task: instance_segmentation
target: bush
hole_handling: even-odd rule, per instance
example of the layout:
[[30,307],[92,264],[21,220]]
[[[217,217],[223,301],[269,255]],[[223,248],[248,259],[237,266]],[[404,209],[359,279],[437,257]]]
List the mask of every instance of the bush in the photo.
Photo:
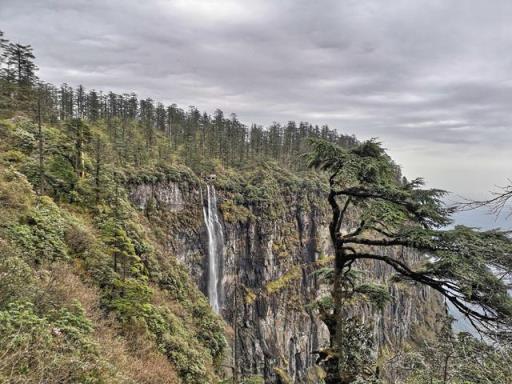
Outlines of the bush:
[[26,212],[33,202],[32,189],[25,176],[11,168],[7,169],[0,167],[0,208],[4,209],[3,213],[5,214],[9,211],[13,211],[17,215]]
[[36,313],[32,304],[27,302],[18,302],[9,304],[6,310],[0,311],[0,349],[2,353],[2,358],[0,362],[0,382],[19,383],[88,383],[93,384],[108,383],[111,375],[107,365],[100,359],[96,351],[96,345],[92,342],[90,335],[92,328],[79,305],[69,308],[63,308],[48,317],[41,316]]
[[32,270],[26,262],[15,254],[15,251],[4,242],[0,240],[0,249],[2,254],[2,258],[0,258],[0,309],[9,303],[20,299],[29,300],[33,298],[35,291]]
[[242,384],[264,384],[265,382],[265,381],[263,377],[259,375],[255,375],[244,378],[242,381]]
[[52,261],[59,259],[66,259],[68,256],[68,250],[64,240],[64,236],[66,228],[66,222],[60,214],[59,208],[54,204],[52,200],[46,197],[42,197],[36,206],[29,211],[26,216],[21,218],[20,222],[10,226],[8,230],[10,236],[22,251],[26,260],[31,262],[40,263],[45,260]]

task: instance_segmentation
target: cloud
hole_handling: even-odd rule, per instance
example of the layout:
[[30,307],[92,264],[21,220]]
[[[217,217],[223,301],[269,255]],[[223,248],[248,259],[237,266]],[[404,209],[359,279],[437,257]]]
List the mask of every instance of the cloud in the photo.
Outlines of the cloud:
[[[500,163],[497,170],[496,159],[506,159],[512,140],[510,104],[512,100],[512,1],[496,0],[490,5],[487,1],[399,0],[384,2],[375,0],[317,1],[294,0],[241,2],[232,0],[168,0],[136,1],[1,0],[0,14],[1,28],[9,39],[33,44],[43,78],[54,83],[82,84],[88,88],[109,89],[120,92],[134,91],[142,96],[212,111],[219,106],[227,113],[235,111],[243,122],[268,124],[273,121],[306,120],[319,124],[326,123],[346,133],[353,133],[363,138],[380,137],[411,176],[422,175],[460,194],[472,195],[466,183],[442,176],[439,162],[464,171],[471,165],[477,173],[472,175],[500,185],[510,174],[509,167]],[[479,193],[493,187],[475,183],[474,190]]]

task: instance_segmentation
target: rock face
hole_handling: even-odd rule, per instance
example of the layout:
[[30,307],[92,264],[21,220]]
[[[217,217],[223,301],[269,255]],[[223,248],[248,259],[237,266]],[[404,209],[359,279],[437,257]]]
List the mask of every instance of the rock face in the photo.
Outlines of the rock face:
[[[234,219],[222,190],[217,189],[219,213],[224,228],[224,242],[222,279],[223,293],[220,313],[233,331],[232,360],[239,377],[258,375],[265,377],[265,383],[319,383],[313,352],[329,345],[329,332],[312,304],[326,292],[312,271],[329,263],[328,255],[332,255],[328,234],[328,213],[322,196],[306,193],[296,196],[283,196],[286,203],[278,217],[270,217],[263,207],[249,206],[241,219]],[[135,205],[145,211],[165,237],[165,244],[188,269],[200,288],[207,295],[208,241],[202,213],[205,188],[186,184],[163,182],[150,185],[145,184],[132,187],[130,197]],[[363,317],[373,320],[376,344],[388,353],[403,343],[413,343],[430,332],[434,325],[434,314],[443,310],[442,299],[427,288],[394,285],[389,288],[394,300],[381,312],[376,312],[369,306],[361,308]],[[388,266],[369,262],[359,266],[374,280],[386,282],[393,273]],[[414,252],[400,249],[401,256],[408,260],[419,260],[421,256]],[[393,370],[389,369],[384,374],[394,383]]]
[[178,184],[173,182],[168,182],[164,185],[160,184],[140,184],[133,188],[130,195],[131,200],[139,209],[143,210],[147,209],[149,204],[157,202],[160,208],[174,212],[178,212],[183,210],[185,203],[183,199],[181,190]]

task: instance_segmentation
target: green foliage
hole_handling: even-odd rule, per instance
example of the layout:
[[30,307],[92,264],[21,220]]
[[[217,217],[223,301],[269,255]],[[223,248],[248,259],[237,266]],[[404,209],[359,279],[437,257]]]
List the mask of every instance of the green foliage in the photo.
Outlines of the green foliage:
[[374,370],[371,368],[374,364],[373,351],[374,346],[373,341],[371,325],[365,324],[358,319],[351,317],[342,322],[341,326],[337,328],[337,332],[340,332],[343,342],[342,346],[337,351],[339,372],[346,382],[357,382],[357,380],[369,380],[373,375]]
[[109,295],[105,299],[105,304],[117,314],[121,321],[128,321],[129,319],[138,317],[149,303],[152,295],[152,291],[146,283],[133,278],[129,278],[125,279],[114,279]]
[[264,384],[264,382],[265,382],[263,377],[258,375],[254,375],[252,376],[251,376],[243,378],[241,384]]
[[299,265],[294,266],[288,271],[278,278],[267,283],[264,288],[267,294],[271,295],[276,293],[288,287],[291,282],[296,281],[302,277],[302,270]]
[[[324,180],[311,172],[292,173],[273,162],[259,162],[256,166],[243,168],[239,170],[220,168],[215,169],[217,177],[215,183],[222,192],[225,198],[221,202],[220,208],[227,223],[243,223],[249,220],[272,220],[282,217],[289,209],[291,204],[297,208],[308,207],[312,204],[321,204],[320,195],[325,192]],[[297,196],[296,201],[291,202],[286,200],[286,196]]]
[[329,284],[333,282],[334,277],[334,273],[335,271],[333,267],[323,267],[313,272],[313,275],[315,275],[323,282],[329,283]]
[[[435,258],[412,271],[432,279],[458,280],[460,293],[471,303],[481,304],[504,321],[512,312],[512,307],[503,285],[491,272],[509,263],[505,256],[511,253],[505,233],[476,233],[469,229],[457,228],[451,232],[438,232],[431,229],[447,224],[449,211],[442,206],[443,190],[422,189],[422,180],[401,181],[399,170],[376,140],[357,144],[355,139],[339,135],[325,127],[321,129],[306,123],[247,128],[234,117],[226,118],[220,110],[213,116],[201,115],[195,107],[186,112],[174,106],[165,107],[147,99],[139,102],[135,95],[100,94],[63,86],[58,90],[52,86],[35,85],[31,70],[30,47],[18,46],[27,56],[26,76],[22,79],[12,77],[1,79],[0,113],[9,117],[19,113],[30,117],[0,122],[0,164],[0,207],[5,220],[0,226],[0,246],[4,256],[0,262],[0,272],[8,277],[0,279],[0,308],[7,323],[17,327],[16,318],[22,318],[31,327],[22,329],[18,334],[30,341],[30,349],[41,358],[39,342],[51,351],[59,339],[59,353],[64,353],[60,366],[75,372],[75,366],[66,359],[72,355],[97,373],[72,377],[74,382],[100,382],[102,377],[108,377],[92,340],[90,324],[79,307],[63,306],[49,293],[42,294],[38,285],[46,267],[58,261],[75,265],[82,278],[100,291],[103,311],[112,313],[121,334],[137,326],[176,367],[182,380],[187,383],[215,382],[214,368],[220,365],[226,345],[222,321],[212,313],[205,299],[191,283],[187,273],[172,257],[161,250],[147,222],[132,207],[127,197],[129,189],[135,184],[178,183],[191,191],[202,184],[198,174],[215,173],[224,199],[220,206],[226,223],[237,224],[281,218],[293,206],[299,210],[319,202],[319,197],[327,190],[324,178],[305,172],[298,155],[313,148],[310,165],[330,172],[339,196],[350,197],[354,206],[361,214],[361,227],[352,239],[386,239],[434,252]],[[369,335],[362,324],[349,325],[351,350],[342,356],[341,363],[358,368],[368,364]],[[265,285],[266,294],[278,293],[303,276],[301,266],[291,265],[287,273]],[[386,288],[367,283],[356,286],[354,292],[381,308],[389,298]],[[298,240],[284,234],[285,239],[275,242],[275,255],[284,255]],[[328,296],[317,303],[319,310],[332,312],[336,297]],[[42,101],[42,135],[37,131],[34,103]],[[49,297],[43,305],[19,304],[15,302],[36,302],[42,296]],[[158,214],[158,206],[154,204],[146,213],[151,219]],[[49,196],[35,197],[29,182],[36,188]],[[328,280],[334,275],[326,268],[319,274]],[[12,372],[29,374],[27,365],[19,371],[16,366]],[[47,329],[58,329],[62,338],[57,337]],[[56,382],[70,380],[55,374]],[[322,138],[327,140],[308,142],[308,138]],[[13,330],[4,329],[7,339]]]
[[361,284],[354,288],[354,291],[365,296],[371,303],[376,305],[381,311],[387,303],[391,300],[391,296],[387,287],[381,285],[375,284],[365,283],[367,284]]
[[0,166],[0,206],[4,215],[3,227],[4,226],[11,223],[13,218],[17,219],[20,214],[26,214],[34,200],[34,196],[32,194],[32,188],[27,179],[24,175],[12,168],[5,169],[3,166]]
[[37,144],[36,137],[36,127],[30,120],[26,119],[21,119],[17,123],[13,132],[12,133],[13,143],[15,148],[25,154],[30,154],[35,148]]
[[6,309],[0,311],[0,348],[2,352],[2,359],[0,363],[0,381],[33,383],[40,382],[54,383],[65,382],[96,383],[107,383],[111,374],[107,365],[98,358],[96,346],[90,337],[92,328],[79,305],[72,308],[63,308],[47,316],[39,316],[31,303],[15,302],[8,305]]
[[193,325],[195,329],[195,336],[199,341],[209,352],[216,364],[220,364],[224,356],[226,345],[224,330],[222,323],[216,315],[212,313],[211,308],[206,298],[195,289],[187,278],[188,273],[183,266],[174,260],[170,260],[171,264],[165,267],[165,272],[160,275],[160,286],[168,292],[175,299],[179,302],[190,315],[185,320],[188,324]]
[[[156,349],[173,364],[184,383],[199,384],[216,381],[215,367],[221,363],[226,344],[222,323],[212,312],[207,302],[189,280],[188,274],[176,265],[170,266],[156,259],[154,246],[147,237],[147,230],[138,220],[137,214],[126,198],[126,192],[123,186],[105,191],[105,202],[92,212],[84,202],[92,200],[83,194],[88,192],[77,183],[73,187],[77,197],[72,199],[73,205],[57,205],[49,196],[35,197],[30,185],[22,174],[12,169],[0,175],[0,201],[7,220],[0,226],[0,245],[4,256],[0,262],[0,272],[8,275],[0,281],[0,310],[16,300],[38,302],[33,307],[34,313],[49,324],[50,330],[57,329],[75,346],[75,351],[67,347],[61,351],[65,356],[55,359],[56,369],[70,370],[66,359],[70,356],[88,355],[83,364],[97,366],[95,376],[73,379],[72,382],[118,382],[117,373],[109,373],[111,368],[94,345],[90,325],[83,314],[74,307],[59,307],[60,298],[54,297],[52,291],[44,292],[39,289],[40,282],[36,269],[48,266],[57,261],[77,263],[84,271],[84,277],[100,288],[103,309],[114,314],[121,334],[137,326],[154,344]],[[179,293],[170,288],[173,312],[163,305],[154,305],[153,285],[165,277],[167,282],[173,281],[173,287],[179,286]],[[38,376],[38,367],[24,370],[28,382]],[[24,171],[31,168],[23,164],[16,164]],[[69,180],[78,180],[74,170]],[[61,377],[56,373],[56,382],[62,382]],[[19,354],[17,347],[13,351],[13,356]],[[47,343],[43,346],[53,353]],[[22,334],[27,335],[28,330],[22,329]],[[47,167],[47,176],[52,172]],[[103,376],[112,378],[103,381]]]
[[228,223],[245,223],[254,218],[254,216],[250,210],[244,206],[235,204],[232,200],[226,200],[221,203],[220,207],[224,221]]
[[457,226],[453,229],[440,231],[415,228],[405,228],[397,234],[396,239],[431,254],[431,258],[416,270],[426,276],[441,280],[454,282],[450,287],[451,293],[461,294],[462,299],[457,299],[456,302],[471,303],[495,315],[497,324],[508,325],[512,316],[512,299],[507,291],[507,287],[500,275],[512,267],[512,263],[509,256],[512,252],[512,243],[509,237],[509,233],[498,230],[482,231],[462,226]]
[[509,256],[512,252],[512,244],[507,233],[495,230],[491,231],[477,231],[468,227],[458,226],[453,230],[447,231],[435,234],[436,257],[425,267],[425,272],[438,278],[455,280],[458,284],[458,290],[462,292],[467,301],[471,302],[495,313],[500,322],[508,323],[512,317],[512,299],[507,291],[507,287],[500,276],[503,272],[512,269],[512,261]]
[[285,369],[279,368],[275,367],[277,368],[274,368],[274,371],[278,379],[278,382],[281,384],[292,384],[292,380]]
[[[450,223],[451,209],[444,206],[442,199],[446,192],[436,189],[422,189],[423,180],[417,179],[412,181],[400,180],[399,170],[385,153],[380,144],[372,140],[348,149],[317,139],[312,145],[314,149],[308,156],[310,166],[329,172],[331,187],[329,201],[333,210],[334,218],[331,224],[331,237],[338,251],[337,265],[349,265],[357,259],[370,259],[383,261],[395,269],[404,279],[426,284],[441,293],[460,311],[481,330],[491,334],[512,332],[512,298],[507,291],[507,285],[497,276],[511,270],[512,241],[508,233],[497,230],[491,231],[480,231],[465,227],[457,227],[452,230],[441,230],[435,229]],[[404,261],[375,252],[372,246],[391,247],[412,247],[431,255],[432,261],[421,266],[408,264]],[[344,216],[346,208],[352,205],[360,210],[360,225],[349,234],[338,233],[346,220]]]
[[7,228],[9,235],[18,246],[22,249],[26,259],[32,262],[40,263],[46,260],[51,260],[66,259],[68,255],[67,247],[64,241],[64,235],[66,228],[66,221],[61,215],[59,209],[50,199],[43,197],[38,200],[38,204],[29,211],[18,223],[11,225]]
[[20,163],[26,160],[26,155],[21,152],[18,150],[8,150],[0,155],[0,160],[3,164],[7,165]]
[[[328,200],[333,214],[329,229],[336,256],[334,275],[326,272],[325,276],[334,277],[332,295],[336,311],[322,310],[323,318],[332,334],[334,351],[338,364],[337,368],[331,368],[329,374],[341,378],[343,382],[353,382],[373,363],[368,350],[372,347],[364,342],[371,339],[370,334],[364,336],[365,328],[346,317],[348,309],[360,296],[374,303],[381,309],[391,298],[386,288],[367,283],[356,285],[356,279],[351,275],[353,262],[368,259],[386,263],[398,273],[398,278],[424,284],[431,287],[442,294],[480,330],[495,338],[505,337],[512,332],[512,299],[502,278],[511,270],[512,241],[508,233],[497,231],[484,232],[464,227],[457,227],[452,230],[438,230],[451,222],[450,215],[452,210],[443,205],[444,191],[436,189],[423,189],[423,180],[417,179],[410,181],[400,179],[400,172],[378,142],[371,140],[349,148],[343,148],[327,141],[314,140],[312,144],[313,150],[308,156],[309,166],[328,172],[330,184]],[[397,257],[397,247],[410,247],[427,254],[430,259],[413,265],[410,261]],[[358,211],[359,224],[354,228],[345,229],[353,224],[346,218],[348,209]],[[394,248],[395,252],[384,251]]]
[[209,371],[207,364],[212,364],[211,359],[205,350],[194,340],[194,336],[180,319],[167,310],[156,307],[150,304],[146,304],[137,312],[137,316],[144,321],[148,329],[155,337],[160,350],[174,363],[184,383],[197,384],[213,381],[212,372]]
[[[153,291],[145,282],[132,278],[124,280],[118,279],[114,280],[109,296],[105,298],[105,303],[118,317],[120,321],[130,327],[136,324],[142,324],[145,330],[154,337],[155,341],[159,348],[177,368],[178,372],[184,383],[197,384],[213,381],[211,367],[213,363],[212,358],[222,353],[225,346],[225,341],[221,331],[215,328],[218,323],[208,325],[204,320],[210,318],[207,313],[202,316],[202,327],[195,334],[195,328],[189,326],[181,319],[165,308],[152,305],[151,300]],[[198,310],[193,315],[201,316]],[[217,339],[211,337],[213,333]]]
[[35,295],[34,282],[34,277],[29,264],[19,256],[16,250],[4,243],[0,243],[0,248],[2,255],[0,262],[0,308],[4,308],[9,303],[20,300],[29,300],[33,299]]
[[332,297],[333,296],[327,295],[323,296],[316,301],[315,304],[319,309],[321,311],[325,312],[330,311],[334,309],[334,303]]
[[197,185],[200,181],[196,174],[188,167],[178,164],[169,164],[161,162],[149,167],[144,167],[128,168],[123,176],[124,180],[128,185],[133,184],[152,184],[160,182],[180,182],[178,183]]
[[313,139],[312,142],[313,151],[307,156],[308,164],[310,167],[330,172],[335,175],[336,179],[345,185],[391,185],[397,176],[397,167],[385,152],[380,143],[374,140],[370,140],[350,148],[344,148],[339,146],[334,143],[323,140]]
[[[379,309],[382,310],[388,302],[392,300],[388,287],[378,284],[370,282],[363,282],[369,280],[364,278],[362,272],[357,270],[352,270],[345,274],[345,279],[349,280],[350,282],[346,288],[345,286],[347,298],[348,296],[354,304],[355,303],[362,299],[374,305]],[[333,284],[334,280],[334,269],[329,267],[325,267],[313,272],[326,284]],[[331,295],[326,295],[318,299],[314,304],[322,311],[328,311],[334,308],[333,300]]]
[[356,206],[359,205],[363,208],[362,217],[366,222],[367,228],[379,224],[386,228],[393,229],[407,221],[413,221],[425,226],[439,227],[450,223],[449,215],[450,210],[444,207],[442,199],[446,192],[438,189],[420,189],[424,182],[420,179],[416,179],[410,182],[400,180],[400,170],[385,152],[380,143],[373,140],[368,141],[351,148],[344,148],[323,140],[312,140],[313,151],[307,157],[309,166],[318,169],[328,172],[331,178],[332,186],[340,196],[350,196]]
[[[405,353],[399,361],[398,372],[406,377],[404,384],[428,384],[432,383],[461,384],[484,384],[499,383],[508,384],[512,383],[512,378],[509,373],[512,365],[512,351],[509,345],[494,345],[475,338],[467,333],[452,334],[451,329],[444,327],[441,331],[437,342],[425,342],[418,351]],[[445,324],[450,327],[451,322]]]
[[[387,300],[389,295],[385,289],[369,284],[363,284],[354,289],[352,295],[342,307],[335,303],[332,295],[326,295],[317,300],[313,305],[318,309],[320,316],[331,332],[335,332],[337,337],[335,346],[319,351],[319,363],[325,372],[319,377],[323,379],[325,375],[340,379],[345,383],[381,383],[376,376],[376,363],[374,355],[376,346],[372,332],[373,328],[371,322],[363,321],[360,317],[351,315],[356,312],[357,302],[362,298],[368,300],[379,307]],[[356,293],[358,287],[361,292]],[[337,316],[340,311],[342,315]]]
[[308,384],[323,384],[325,383],[324,378],[325,380],[326,375],[325,371],[319,366],[315,365],[310,367],[307,371],[306,377],[306,381],[304,381]]

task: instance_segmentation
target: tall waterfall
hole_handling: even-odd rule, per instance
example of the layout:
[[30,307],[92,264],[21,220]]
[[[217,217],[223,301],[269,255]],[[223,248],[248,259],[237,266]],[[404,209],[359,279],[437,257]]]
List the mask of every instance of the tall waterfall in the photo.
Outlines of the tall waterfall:
[[218,216],[216,192],[213,186],[207,185],[207,206],[203,206],[203,212],[208,234],[208,296],[210,304],[216,313],[220,313],[221,300],[220,300],[222,288],[222,266],[224,247],[224,237],[222,227]]

